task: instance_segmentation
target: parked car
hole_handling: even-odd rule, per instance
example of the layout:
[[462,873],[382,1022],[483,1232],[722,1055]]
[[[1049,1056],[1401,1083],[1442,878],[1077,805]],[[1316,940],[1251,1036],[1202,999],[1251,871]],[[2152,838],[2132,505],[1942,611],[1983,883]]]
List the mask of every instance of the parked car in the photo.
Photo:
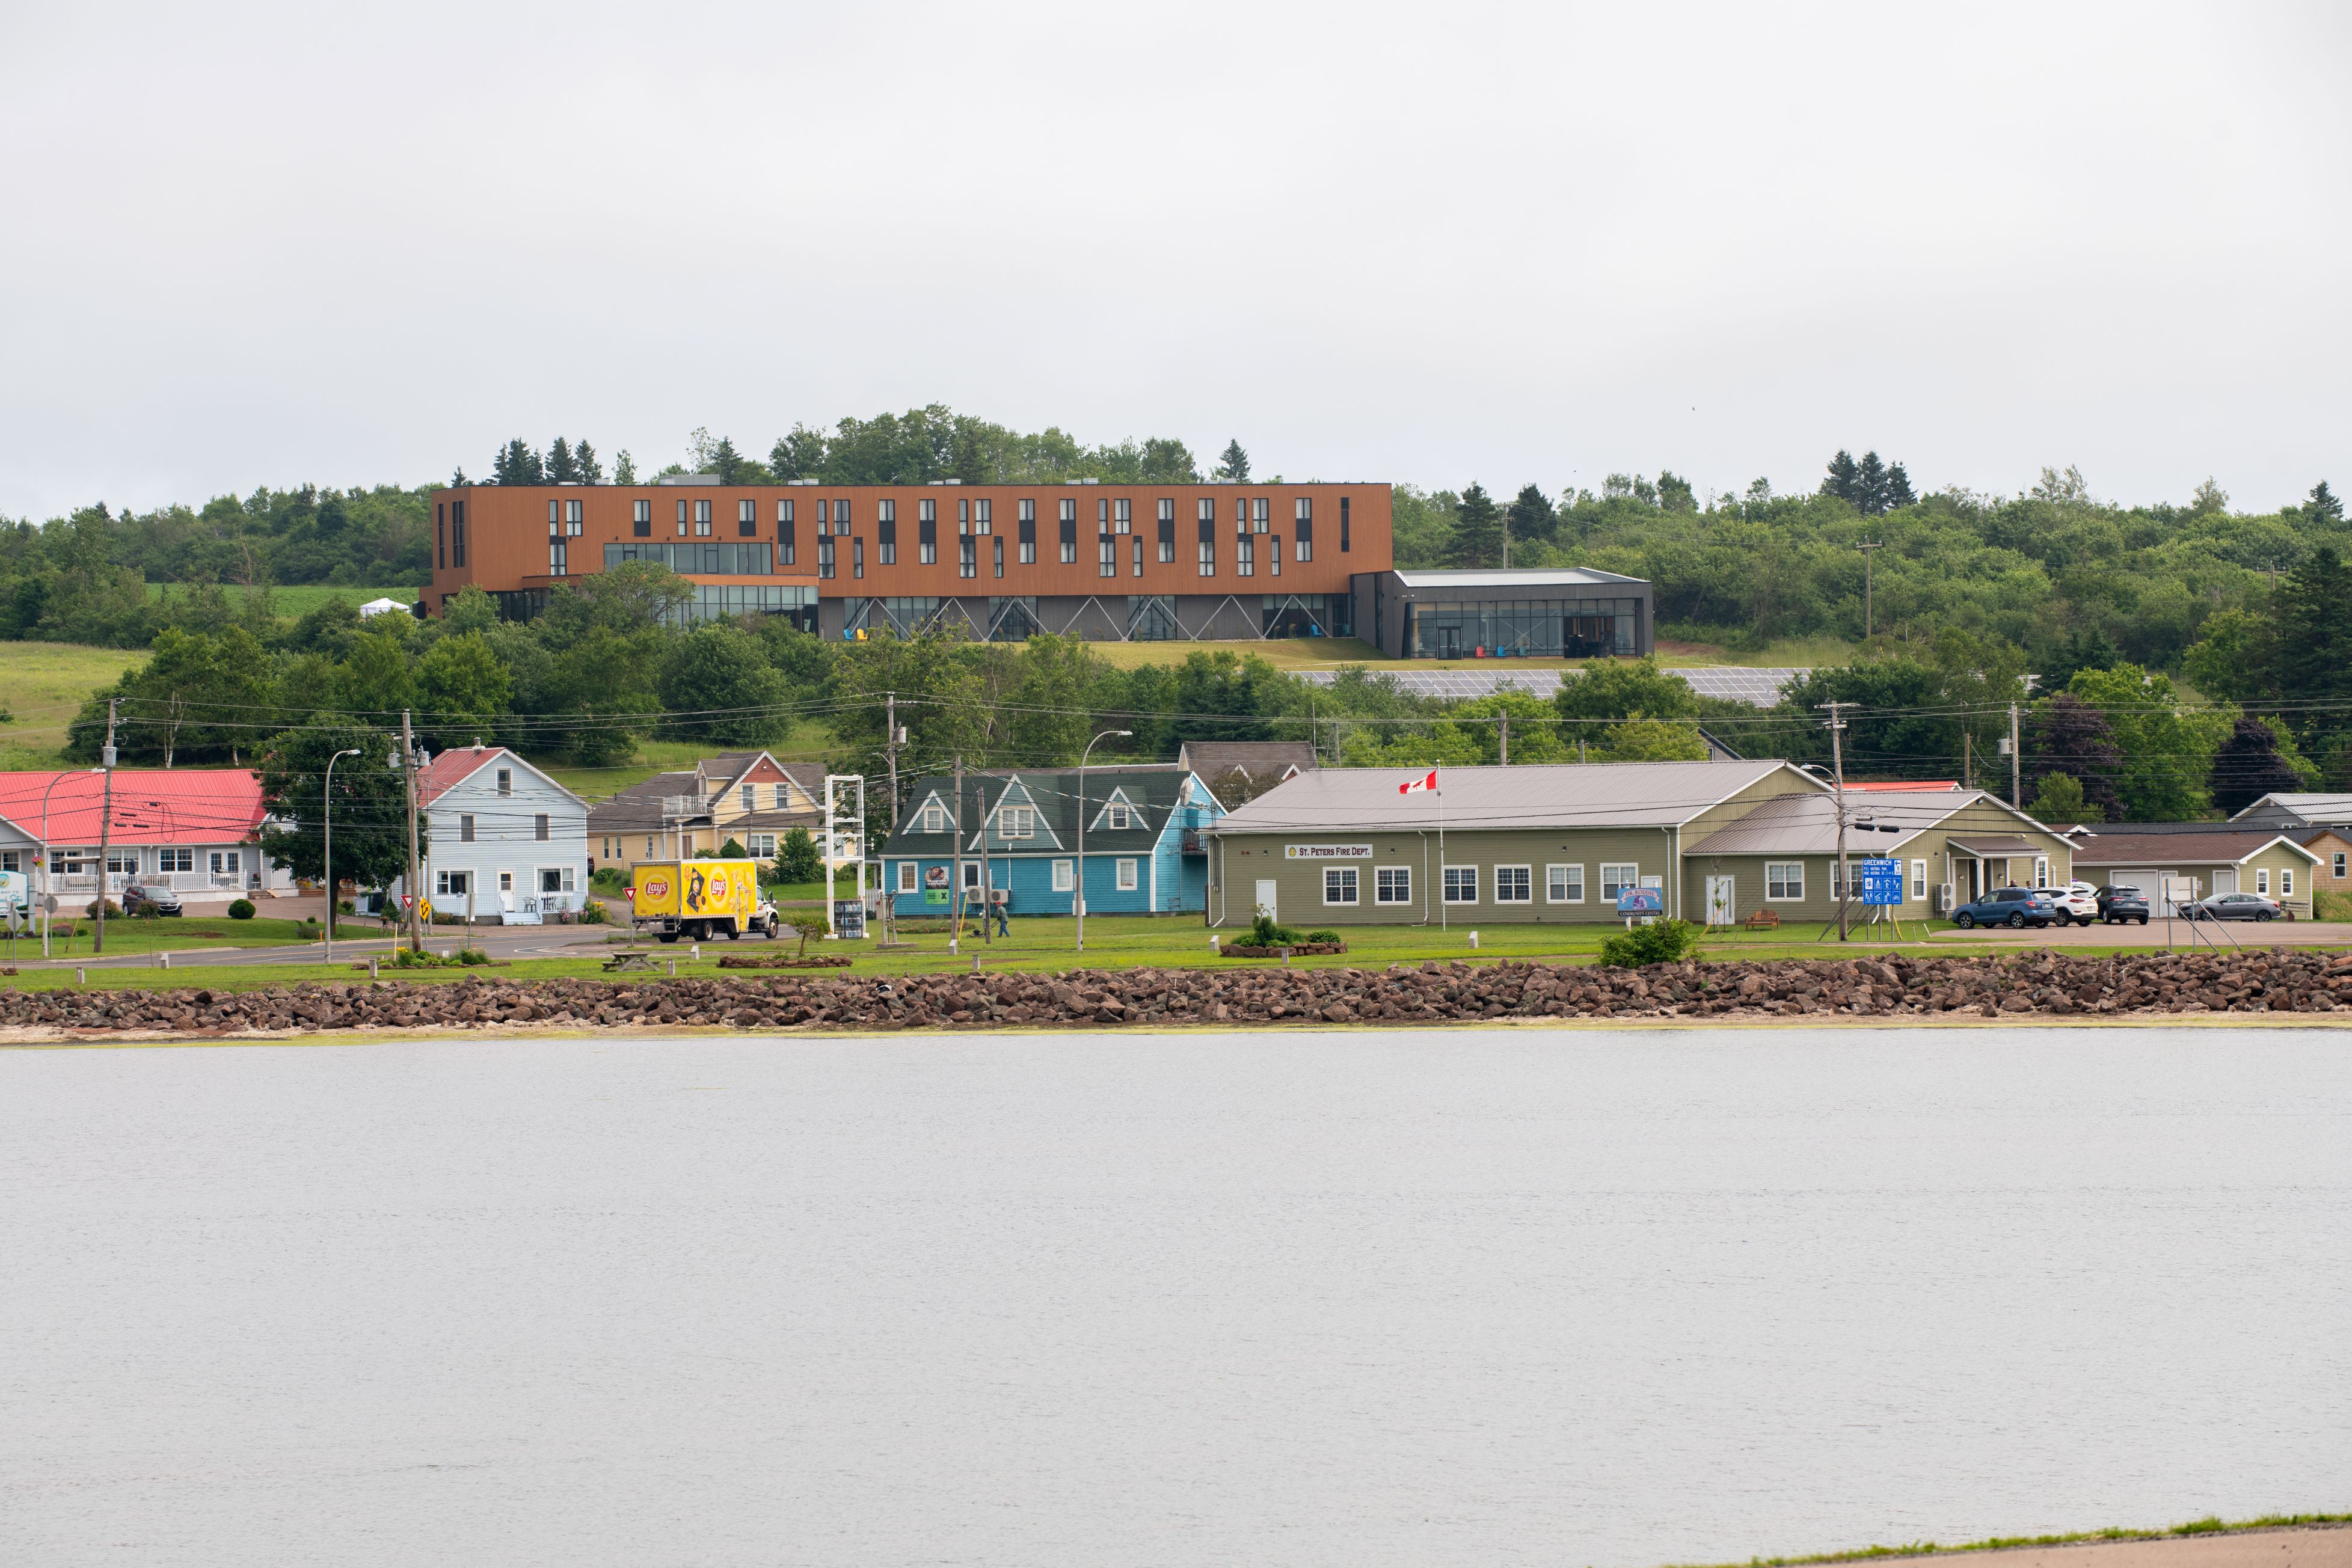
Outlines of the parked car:
[[1983,925],[2000,925],[2017,928],[2030,925],[2042,928],[2062,918],[2058,906],[2053,900],[2050,890],[2011,887],[1996,891],[1958,908],[1953,915],[1953,923],[1963,930]]
[[2252,893],[2237,892],[2212,894],[2187,906],[2184,912],[2189,919],[2241,919],[2268,921],[2280,917],[2284,912],[2281,904],[2266,896]]
[[126,915],[141,914],[151,907],[158,916],[178,917],[184,913],[177,894],[167,886],[133,882],[124,886],[119,904]]
[[2150,919],[2151,906],[2146,894],[2137,886],[2111,884],[2097,889],[2096,901],[2100,918],[2109,924],[2134,922],[2145,926]]
[[2095,886],[2080,881],[2048,890],[2060,912],[2060,925],[2071,923],[2087,925],[2094,923],[2100,915]]

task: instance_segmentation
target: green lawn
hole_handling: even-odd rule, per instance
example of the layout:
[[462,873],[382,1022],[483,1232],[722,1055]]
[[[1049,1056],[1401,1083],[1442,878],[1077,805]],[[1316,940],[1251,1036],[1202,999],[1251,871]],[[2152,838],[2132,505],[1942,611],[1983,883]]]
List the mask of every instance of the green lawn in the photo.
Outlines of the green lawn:
[[[339,597],[347,600],[354,608],[380,598],[393,598],[404,605],[414,603],[423,591],[415,586],[356,587],[318,584],[272,585],[267,590],[272,612],[281,617],[298,618]],[[175,594],[183,591],[180,584],[149,584],[150,597],[162,598],[168,590]],[[234,599],[248,591],[231,585],[224,590]]]
[[[185,917],[134,918],[110,915],[106,924],[106,956],[195,949],[278,946],[314,940],[306,928],[292,920],[263,918],[237,921],[221,917],[194,918]],[[52,953],[57,958],[91,956],[97,924],[86,915],[70,921],[60,915],[51,931]],[[17,937],[17,956],[39,954],[38,925]],[[352,922],[348,916],[339,925],[339,935],[373,934],[373,924]]]
[[[854,976],[890,976],[965,969],[977,956],[985,968],[1033,972],[1171,967],[1235,968],[1279,961],[1214,956],[1198,920],[1113,915],[1089,918],[1084,957],[1074,950],[1074,923],[1067,917],[1015,917],[1010,936],[985,943],[970,928],[954,953],[941,921],[909,917],[902,925],[903,949],[885,951],[877,942],[810,942],[808,951],[852,956]],[[1396,926],[1347,928],[1348,954],[1294,959],[1298,967],[1380,967],[1433,959],[1491,963],[1509,959],[1591,964],[1613,925],[1480,927],[1480,946],[1472,949],[1466,930]],[[625,928],[574,927],[578,956],[521,960],[483,968],[398,972],[383,966],[383,977],[440,984],[471,976],[497,978],[597,977],[604,956],[626,946],[650,954],[664,977],[673,962],[681,977],[794,975],[807,971],[721,971],[716,960],[724,953],[794,953],[801,944],[789,932],[772,944],[758,937],[705,943],[696,957],[691,944],[628,940]],[[2014,944],[1944,940],[1928,948],[1813,941],[1810,928],[1799,933],[1719,932],[1705,939],[1701,960],[1857,957],[1896,951],[1936,957],[2020,950]],[[136,988],[160,984],[236,990],[310,980],[346,979],[366,971],[364,959],[339,963],[188,968],[164,978],[150,967],[90,971],[90,985]],[[75,984],[74,970],[26,963],[10,983],[32,988]],[[426,941],[436,952],[461,946],[460,934],[441,926]],[[372,924],[352,922],[341,928],[351,938],[376,935]],[[141,950],[116,945],[110,922],[110,947],[118,953]],[[1244,932],[1218,932],[1224,943],[1242,938]],[[2085,956],[2150,949],[2098,949]],[[203,930],[225,929],[226,923],[206,923]]]

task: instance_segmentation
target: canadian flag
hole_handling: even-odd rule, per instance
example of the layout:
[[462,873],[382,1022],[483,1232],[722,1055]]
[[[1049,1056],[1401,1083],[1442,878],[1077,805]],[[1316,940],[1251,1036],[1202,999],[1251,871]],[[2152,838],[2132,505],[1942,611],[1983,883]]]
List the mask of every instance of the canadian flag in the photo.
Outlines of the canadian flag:
[[1412,780],[1400,785],[1400,793],[1409,793],[1419,790],[1436,790],[1438,787],[1438,773],[1433,769],[1423,778]]

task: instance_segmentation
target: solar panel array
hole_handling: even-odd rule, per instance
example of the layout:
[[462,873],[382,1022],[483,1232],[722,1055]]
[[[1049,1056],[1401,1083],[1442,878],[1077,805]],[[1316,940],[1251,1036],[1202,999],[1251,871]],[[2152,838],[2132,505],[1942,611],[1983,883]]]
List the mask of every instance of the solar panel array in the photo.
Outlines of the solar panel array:
[[[1381,670],[1374,673],[1394,680],[1399,689],[1422,695],[1447,699],[1476,699],[1510,686],[1546,699],[1558,692],[1561,673],[1558,669]],[[1725,666],[1675,669],[1699,695],[1738,701],[1764,709],[1774,706],[1786,682],[1809,672],[1799,668],[1751,668]],[[1326,670],[1297,671],[1302,680],[1327,686],[1336,680],[1336,672]]]

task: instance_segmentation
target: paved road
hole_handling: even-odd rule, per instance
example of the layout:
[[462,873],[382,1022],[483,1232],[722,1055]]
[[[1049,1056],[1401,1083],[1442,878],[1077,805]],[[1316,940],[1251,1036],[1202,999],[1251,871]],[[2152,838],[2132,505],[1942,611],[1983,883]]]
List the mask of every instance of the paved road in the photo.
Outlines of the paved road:
[[2163,946],[2217,945],[2226,952],[2233,943],[2249,948],[2279,946],[2352,946],[2352,923],[2290,921],[2256,922],[2199,922],[2154,920],[2147,926],[2099,925],[2013,930],[2003,927],[1982,927],[1965,933],[1955,930],[1937,931],[1932,942],[1984,942],[2069,948]]

